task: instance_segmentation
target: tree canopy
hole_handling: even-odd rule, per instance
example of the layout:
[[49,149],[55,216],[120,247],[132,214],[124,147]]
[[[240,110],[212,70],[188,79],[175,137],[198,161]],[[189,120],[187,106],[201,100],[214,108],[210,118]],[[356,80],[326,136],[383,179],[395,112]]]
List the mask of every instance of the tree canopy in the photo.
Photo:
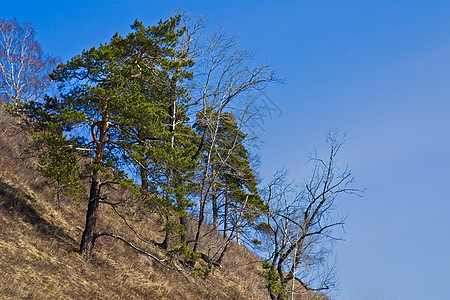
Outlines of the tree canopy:
[[[115,232],[97,231],[96,227],[99,204],[104,203],[111,205],[121,218],[130,225],[104,193],[105,188],[119,185],[138,199],[162,220],[164,240],[150,242],[166,250],[167,255],[181,254],[186,267],[193,268],[200,257],[209,265],[206,269],[196,267],[195,272],[206,276],[213,266],[219,266],[232,241],[242,242],[258,251],[266,259],[262,276],[268,279],[267,287],[272,299],[281,299],[287,295],[287,284],[296,280],[308,289],[315,281],[297,275],[323,258],[316,253],[319,237],[327,237],[330,228],[344,223],[329,217],[338,195],[357,191],[347,186],[353,182],[347,169],[335,178],[335,158],[341,145],[339,138],[329,136],[331,151],[328,161],[314,156],[315,167],[310,181],[301,194],[289,199],[281,176],[276,177],[269,185],[267,194],[261,190],[250,152],[249,134],[244,130],[253,116],[249,108],[256,94],[269,83],[281,82],[268,65],[254,65],[251,53],[240,49],[235,37],[231,37],[222,31],[206,38],[201,34],[202,22],[187,24],[183,16],[177,15],[147,28],[137,19],[131,26],[131,32],[125,36],[116,33],[109,42],[87,50],[56,67],[49,77],[57,85],[58,95],[25,97],[21,107],[34,138],[34,143],[41,151],[38,169],[56,189],[59,205],[61,196],[81,197],[87,192],[86,220],[79,250],[86,260],[91,260],[96,238],[106,235],[121,240],[137,251],[163,263],[148,251],[137,247]],[[213,234],[225,237],[219,245],[207,244],[206,238]],[[190,227],[187,218],[189,213],[196,218]],[[202,253],[200,245],[208,249],[208,253]],[[10,99],[20,99],[17,94]]]

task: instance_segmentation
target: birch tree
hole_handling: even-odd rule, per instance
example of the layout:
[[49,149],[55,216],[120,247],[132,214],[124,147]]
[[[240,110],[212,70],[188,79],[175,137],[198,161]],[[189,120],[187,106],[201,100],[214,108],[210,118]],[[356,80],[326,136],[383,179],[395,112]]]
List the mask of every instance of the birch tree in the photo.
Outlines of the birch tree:
[[[199,175],[200,189],[198,193],[198,220],[193,250],[196,251],[201,238],[201,230],[205,217],[208,200],[215,201],[219,173],[214,168],[215,158],[221,157],[223,164],[230,163],[224,160],[231,159],[233,151],[239,143],[231,143],[228,149],[217,150],[216,146],[220,143],[219,132],[226,116],[224,114],[231,112],[233,107],[244,107],[246,102],[252,99],[252,94],[263,88],[268,84],[279,81],[273,70],[267,65],[259,65],[253,66],[252,52],[241,50],[237,39],[223,31],[219,31],[209,37],[204,44],[204,50],[199,54],[194,72],[196,85],[192,93],[192,98],[200,107],[196,122],[202,130],[199,142],[198,152],[204,155],[202,169]],[[240,114],[237,109],[233,113],[238,119]],[[228,155],[221,154],[217,151],[226,151]]]
[[51,81],[48,75],[57,64],[58,60],[43,52],[42,48],[36,40],[36,34],[31,24],[25,23],[19,23],[16,19],[8,20],[0,19],[0,96],[9,102],[16,104],[19,102],[26,102],[39,99],[44,95],[51,85]]

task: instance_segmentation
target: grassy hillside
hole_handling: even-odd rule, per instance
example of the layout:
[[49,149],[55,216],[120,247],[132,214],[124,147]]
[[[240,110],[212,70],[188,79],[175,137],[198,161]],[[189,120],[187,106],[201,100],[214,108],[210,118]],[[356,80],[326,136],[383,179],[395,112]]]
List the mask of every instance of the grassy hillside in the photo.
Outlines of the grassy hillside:
[[[233,244],[221,267],[213,269],[212,273],[205,278],[193,275],[174,258],[171,265],[183,271],[168,268],[145,256],[136,252],[119,240],[108,237],[100,237],[96,243],[93,260],[87,264],[78,253],[79,240],[83,231],[86,203],[64,199],[58,208],[51,189],[42,185],[43,181],[36,169],[36,160],[26,147],[29,138],[16,126],[16,120],[5,112],[0,101],[0,272],[0,299],[269,299],[264,280],[259,275],[261,260],[241,246]],[[110,206],[104,205],[100,207],[97,229],[109,231],[119,234],[161,259],[167,259],[166,254],[153,244],[140,240]],[[141,208],[137,201],[118,209],[146,240],[162,241],[163,237],[158,217]],[[220,243],[221,236],[209,237],[208,246],[203,245],[202,252],[214,251],[215,244]],[[325,298],[297,289],[295,299],[323,299]],[[120,200],[121,192],[110,190],[110,199]]]

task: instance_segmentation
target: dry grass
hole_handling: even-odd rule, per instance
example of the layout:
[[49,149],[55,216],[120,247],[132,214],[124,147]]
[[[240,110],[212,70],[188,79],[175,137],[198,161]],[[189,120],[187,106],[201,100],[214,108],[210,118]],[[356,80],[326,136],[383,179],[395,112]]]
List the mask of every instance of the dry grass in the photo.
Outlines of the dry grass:
[[[258,274],[261,264],[258,258],[241,246],[233,244],[224,260],[222,268],[217,268],[205,279],[165,268],[151,259],[137,253],[120,241],[107,237],[102,237],[97,240],[92,262],[86,263],[78,253],[78,245],[82,232],[86,203],[65,200],[58,209],[51,191],[42,185],[42,180],[36,170],[36,159],[23,157],[24,146],[30,140],[15,124],[15,120],[4,111],[0,101],[0,264],[0,299],[205,299],[269,299],[264,280]],[[124,236],[141,247],[161,258],[165,257],[164,253],[154,245],[141,242],[109,206],[103,205],[99,212],[98,230],[107,230]],[[160,242],[163,238],[161,227],[155,215],[130,205],[118,208],[146,239]],[[222,237],[212,236],[207,239],[201,250],[206,253],[213,251]],[[301,296],[299,292],[297,299],[314,299],[312,294]],[[121,195],[116,191],[111,191],[110,197],[117,200]]]

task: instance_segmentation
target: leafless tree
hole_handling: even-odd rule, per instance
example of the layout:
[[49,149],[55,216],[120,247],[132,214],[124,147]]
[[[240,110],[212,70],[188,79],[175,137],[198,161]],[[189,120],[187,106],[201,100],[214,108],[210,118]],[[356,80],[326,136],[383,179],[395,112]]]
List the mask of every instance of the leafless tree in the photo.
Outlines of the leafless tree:
[[346,194],[353,194],[360,195],[364,191],[353,188],[354,179],[347,168],[340,170],[337,165],[337,155],[343,143],[343,138],[339,138],[337,133],[327,135],[327,140],[330,147],[328,157],[322,159],[315,150],[310,157],[313,164],[312,174],[298,193],[298,188],[292,182],[288,182],[286,171],[281,171],[276,173],[266,189],[266,202],[269,207],[270,212],[262,219],[257,228],[261,238],[261,249],[266,252],[266,261],[263,273],[268,280],[268,288],[272,299],[286,299],[289,290],[288,283],[292,283],[291,294],[295,284],[311,290],[320,291],[332,289],[336,283],[336,274],[333,263],[330,267],[327,260],[329,256],[331,247],[330,242],[341,239],[333,235],[335,228],[344,225],[345,218],[339,217],[335,211],[336,203],[340,197]]
[[[252,66],[252,53],[240,49],[238,39],[234,36],[230,36],[224,30],[220,30],[207,38],[203,46],[203,51],[197,52],[196,81],[197,85],[192,90],[193,104],[198,105],[201,117],[196,119],[203,128],[198,153],[202,152],[204,156],[203,169],[200,173],[200,183],[197,230],[193,249],[196,251],[201,238],[201,229],[204,221],[208,200],[212,200],[213,219],[214,227],[218,228],[217,211],[217,182],[219,174],[214,166],[218,164],[227,165],[234,148],[237,146],[238,140],[231,144],[227,152],[218,153],[216,146],[218,142],[220,125],[225,113],[232,110],[231,105],[245,107],[252,98],[252,94],[262,89],[269,83],[279,81],[273,70],[267,65]],[[248,110],[242,110],[240,114],[236,110],[232,111],[239,121],[238,125],[241,129],[249,117]]]
[[35,39],[35,32],[32,26],[27,23],[20,24],[15,19],[9,20],[0,19],[0,96],[6,100],[15,104],[19,102],[25,102],[38,99],[45,93],[50,86],[51,81],[48,75],[56,65],[58,60],[44,53],[39,44]]

